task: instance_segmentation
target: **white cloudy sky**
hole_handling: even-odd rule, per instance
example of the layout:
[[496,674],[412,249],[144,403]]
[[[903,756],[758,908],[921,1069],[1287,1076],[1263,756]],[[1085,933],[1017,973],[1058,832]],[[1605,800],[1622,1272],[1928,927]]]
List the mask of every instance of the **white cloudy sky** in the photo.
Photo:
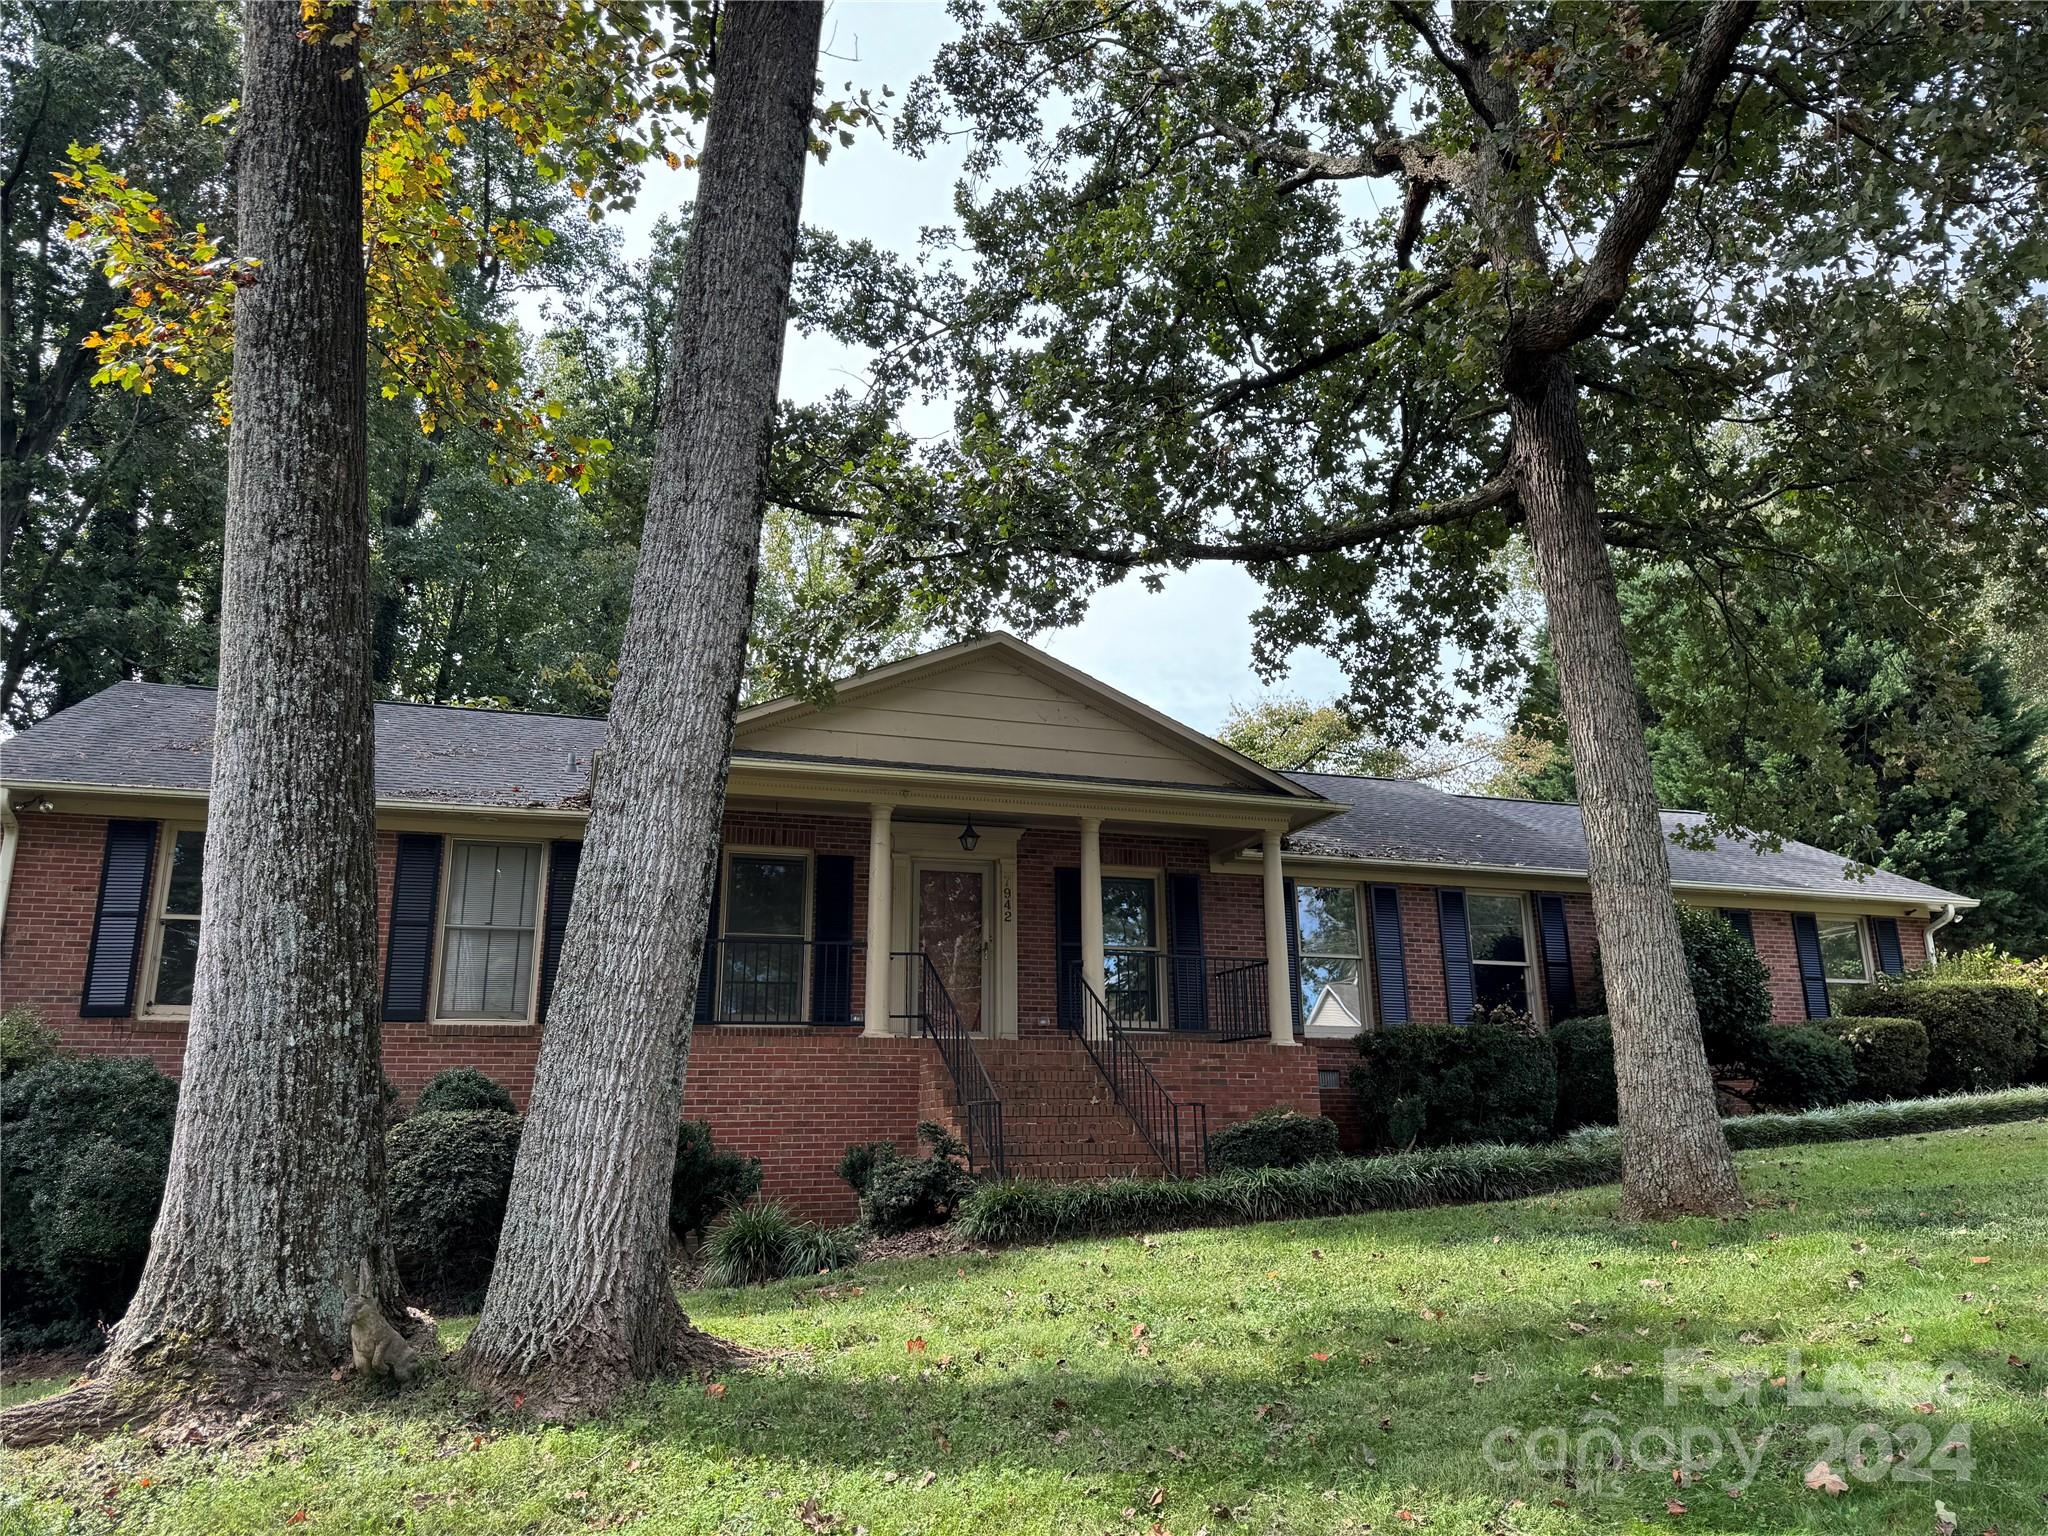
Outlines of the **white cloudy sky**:
[[[1265,691],[1250,667],[1250,614],[1260,598],[1256,584],[1235,567],[1212,566],[1173,576],[1156,596],[1132,580],[1099,596],[1084,624],[1034,638],[1050,652],[1198,728],[1214,730],[1233,701],[1253,701]],[[948,222],[959,160],[943,154],[920,161],[898,153],[879,135],[870,132],[807,173],[804,215],[808,223],[907,252],[921,227]],[[848,81],[879,96],[884,83],[901,95],[955,29],[939,0],[836,0],[827,13],[821,71],[830,89],[840,92]],[[859,377],[859,358],[826,339],[791,334],[784,369],[784,394],[799,400],[816,398]],[[611,220],[629,256],[644,255],[653,224],[689,198],[690,176],[663,171],[646,187],[636,207]],[[1326,697],[1343,690],[1340,671],[1327,657],[1302,651],[1281,689]]]

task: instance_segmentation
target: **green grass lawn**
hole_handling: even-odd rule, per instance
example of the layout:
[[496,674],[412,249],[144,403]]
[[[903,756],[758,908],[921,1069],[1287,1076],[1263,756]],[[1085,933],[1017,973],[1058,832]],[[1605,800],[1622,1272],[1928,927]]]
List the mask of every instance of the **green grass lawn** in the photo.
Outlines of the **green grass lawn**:
[[[234,1449],[164,1449],[136,1436],[7,1458],[0,1530],[78,1532],[789,1532],[1353,1532],[1809,1531],[1935,1533],[1938,1498],[1966,1533],[2048,1531],[2048,1123],[1746,1154],[1750,1218],[1627,1230],[1614,1224],[1615,1190],[1485,1206],[1067,1244],[982,1257],[878,1263],[833,1280],[685,1297],[701,1326],[780,1355],[710,1392],[694,1383],[649,1392],[601,1423],[566,1431],[490,1417],[442,1383],[400,1398],[345,1386],[282,1432]],[[1661,1460],[1664,1441],[1688,1431],[1701,1456],[1711,1434],[1720,1462],[1680,1485]],[[1684,1350],[1737,1378],[1666,1382],[1665,1351]],[[1842,1404],[1792,1402],[1791,1351],[1820,1397],[1831,1365]],[[1803,1486],[1803,1474],[1824,1456],[1848,1486],[1839,1496]],[[1580,1442],[1601,1426],[1620,1434],[1619,1465]],[[1967,1437],[1967,1481],[1940,1450]],[[1910,1378],[1945,1364],[1961,1369],[1952,1386]],[[1731,1437],[1756,1469],[1743,1483]]]

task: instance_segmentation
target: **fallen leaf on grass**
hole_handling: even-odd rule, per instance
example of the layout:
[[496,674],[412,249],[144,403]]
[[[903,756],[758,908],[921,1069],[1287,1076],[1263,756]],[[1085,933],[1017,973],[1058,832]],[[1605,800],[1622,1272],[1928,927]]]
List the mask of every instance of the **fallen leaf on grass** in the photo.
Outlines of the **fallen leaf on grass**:
[[936,1472],[930,1469],[925,1469],[921,1474],[917,1486],[920,1489],[928,1488],[937,1478]]
[[1831,1468],[1827,1461],[1821,1460],[1813,1464],[1804,1475],[1803,1482],[1807,1488],[1835,1495],[1846,1493],[1848,1486],[1845,1480]]
[[912,1353],[924,1353],[926,1349],[926,1341],[921,1337],[914,1337],[906,1341],[906,1351]]
[[1673,1516],[1680,1516],[1688,1513],[1688,1506],[1676,1499],[1668,1499],[1666,1503],[1666,1513]]

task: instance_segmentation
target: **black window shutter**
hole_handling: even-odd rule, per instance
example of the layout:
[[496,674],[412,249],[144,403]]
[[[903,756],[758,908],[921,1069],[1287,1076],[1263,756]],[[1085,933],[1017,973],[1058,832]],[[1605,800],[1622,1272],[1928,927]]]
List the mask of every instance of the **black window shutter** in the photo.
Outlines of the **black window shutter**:
[[1300,1034],[1304,1027],[1304,1004],[1302,995],[1297,892],[1297,882],[1292,878],[1284,878],[1282,883],[1285,914],[1285,928],[1293,1031]]
[[1409,1016],[1404,940],[1401,927],[1398,887],[1378,884],[1370,889],[1372,947],[1380,1026],[1407,1023]]
[[1824,1018],[1830,1015],[1829,998],[1819,937],[1817,919],[1812,913],[1793,913],[1792,921],[1807,1018]]
[[1721,909],[1719,915],[1742,936],[1752,949],[1756,948],[1751,913],[1745,909]]
[[545,1023],[555,983],[580,861],[582,843],[578,840],[555,840],[550,844],[536,1014],[537,1023]]
[[398,835],[386,958],[383,1017],[388,1022],[424,1022],[428,1014],[443,838],[436,834],[402,833]]
[[1080,871],[1076,868],[1056,868],[1053,872],[1053,909],[1056,968],[1056,1010],[1058,1027],[1068,1030],[1078,1029],[1080,1020],[1081,915],[1080,906]]
[[135,1011],[137,969],[144,935],[150,882],[158,829],[155,821],[112,820],[108,821],[101,877],[80,1008],[81,1017],[126,1017]]
[[811,1022],[821,1024],[843,1024],[852,1021],[851,956],[853,933],[854,877],[855,860],[849,855],[818,855],[815,860],[813,896]]
[[1869,919],[1879,970],[1885,974],[1895,976],[1903,974],[1903,955],[1897,920],[1889,917]]
[[725,866],[722,847],[715,851],[710,903],[708,908],[706,928],[700,960],[700,976],[694,1003],[693,1022],[702,1025],[712,1023],[716,1001],[720,928],[720,905]]
[[1469,927],[1464,893],[1461,889],[1443,888],[1438,894],[1440,942],[1444,969],[1448,1022],[1455,1025],[1468,1024],[1474,1001],[1474,975],[1470,956]]
[[1561,895],[1541,892],[1537,898],[1546,990],[1545,994],[1552,1020],[1568,1018],[1577,1005],[1570,957],[1565,910]]
[[1207,1024],[1206,973],[1199,874],[1171,872],[1165,876],[1170,947],[1173,1027],[1184,1030],[1203,1030]]

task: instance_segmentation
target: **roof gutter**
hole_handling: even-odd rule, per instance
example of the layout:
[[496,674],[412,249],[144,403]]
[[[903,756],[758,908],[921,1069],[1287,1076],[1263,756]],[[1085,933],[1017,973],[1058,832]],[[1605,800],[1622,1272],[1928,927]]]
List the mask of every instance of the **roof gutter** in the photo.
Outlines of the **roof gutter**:
[[[1952,914],[1936,926],[1959,920],[1961,913],[1982,903],[1966,896],[1936,898],[1893,892],[1823,891],[1800,886],[1766,885],[1672,879],[1671,888],[1676,892],[1761,898],[1786,897],[1847,904],[1925,906],[1931,911],[1945,910]],[[1392,859],[1363,859],[1333,854],[1288,851],[1283,858],[1290,864],[1345,866],[1362,869],[1419,870],[1509,878],[1528,877],[1589,881],[1586,868],[1492,864],[1481,862],[1404,861]]]

